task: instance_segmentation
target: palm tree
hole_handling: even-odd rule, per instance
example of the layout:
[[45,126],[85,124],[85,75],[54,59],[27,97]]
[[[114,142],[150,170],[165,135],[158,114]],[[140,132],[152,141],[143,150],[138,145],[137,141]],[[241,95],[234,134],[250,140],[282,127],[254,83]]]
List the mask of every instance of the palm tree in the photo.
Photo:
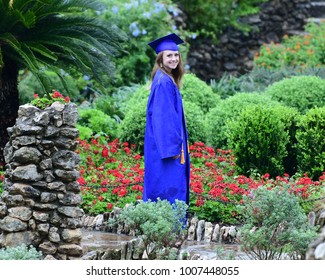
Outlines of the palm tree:
[[90,10],[97,14],[103,7],[99,1],[93,0],[3,0],[0,4],[0,162],[4,162],[3,155],[3,149],[8,139],[7,128],[14,125],[17,115],[19,105],[18,82],[18,71],[26,68],[33,73],[43,87],[45,93],[51,90],[50,82],[43,73],[45,69],[55,71],[64,83],[59,70],[69,72],[73,66],[82,73],[91,77],[100,82],[113,73],[114,67],[111,58],[117,54],[120,48],[120,43],[125,39],[125,35],[116,27],[110,26],[108,22],[101,21],[99,17],[91,16],[86,11]]

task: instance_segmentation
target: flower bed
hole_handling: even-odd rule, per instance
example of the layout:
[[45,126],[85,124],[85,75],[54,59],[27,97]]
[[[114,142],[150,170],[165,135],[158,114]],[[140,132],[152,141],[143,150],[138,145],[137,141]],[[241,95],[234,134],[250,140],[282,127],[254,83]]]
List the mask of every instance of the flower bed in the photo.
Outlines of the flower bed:
[[[243,195],[250,195],[252,190],[264,185],[271,189],[276,186],[290,185],[290,191],[298,196],[302,205],[307,213],[313,208],[313,200],[325,195],[325,171],[318,181],[313,181],[305,174],[300,177],[290,177],[286,174],[271,179],[269,174],[257,175],[254,179],[236,173],[235,161],[231,150],[216,150],[199,141],[190,146],[191,160],[191,179],[190,188],[191,192],[189,212],[207,221],[227,223],[240,223],[242,217],[238,205],[243,204]],[[83,197],[83,208],[88,213],[97,214],[111,211],[114,206],[123,207],[128,203],[135,202],[142,198],[144,167],[143,158],[137,151],[136,146],[128,143],[120,143],[118,139],[105,143],[98,138],[89,142],[81,141],[78,150],[82,160],[80,167],[80,176],[79,180]]]

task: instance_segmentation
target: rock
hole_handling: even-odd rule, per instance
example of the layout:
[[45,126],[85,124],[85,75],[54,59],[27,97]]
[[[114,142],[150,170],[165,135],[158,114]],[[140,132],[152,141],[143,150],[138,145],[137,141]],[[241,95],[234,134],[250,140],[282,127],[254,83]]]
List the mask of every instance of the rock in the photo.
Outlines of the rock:
[[204,230],[205,222],[204,220],[200,220],[198,223],[197,229],[196,231],[197,241],[201,241],[203,239],[204,235]]

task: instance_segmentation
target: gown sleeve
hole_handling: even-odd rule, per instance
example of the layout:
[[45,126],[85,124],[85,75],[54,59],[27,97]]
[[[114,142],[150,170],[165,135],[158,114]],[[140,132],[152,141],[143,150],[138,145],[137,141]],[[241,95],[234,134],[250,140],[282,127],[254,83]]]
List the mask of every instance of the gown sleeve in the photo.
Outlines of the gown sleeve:
[[177,99],[176,94],[173,83],[168,81],[163,81],[157,85],[154,90],[154,97],[152,111],[152,125],[154,138],[160,155],[160,158],[163,159],[175,156],[181,153],[182,138],[181,131],[181,127],[180,123],[179,114],[177,111]]

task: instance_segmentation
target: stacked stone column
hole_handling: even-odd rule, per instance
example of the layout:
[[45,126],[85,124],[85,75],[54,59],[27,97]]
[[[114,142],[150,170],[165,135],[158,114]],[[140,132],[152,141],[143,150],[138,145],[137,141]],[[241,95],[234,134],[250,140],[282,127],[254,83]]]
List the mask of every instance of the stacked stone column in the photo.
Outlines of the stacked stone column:
[[77,259],[82,256],[81,239],[81,217],[85,214],[79,206],[82,200],[79,184],[77,182],[79,175],[77,168],[80,162],[79,156],[75,151],[77,147],[77,138],[79,133],[75,126],[78,119],[77,106],[72,103],[64,104],[56,102],[51,106],[43,110],[29,104],[20,106],[16,123],[13,127],[8,128],[10,139],[4,150],[6,165],[6,170],[4,186],[5,190],[0,199],[0,247],[15,247],[22,244],[31,245],[43,253],[43,258],[50,259]]

